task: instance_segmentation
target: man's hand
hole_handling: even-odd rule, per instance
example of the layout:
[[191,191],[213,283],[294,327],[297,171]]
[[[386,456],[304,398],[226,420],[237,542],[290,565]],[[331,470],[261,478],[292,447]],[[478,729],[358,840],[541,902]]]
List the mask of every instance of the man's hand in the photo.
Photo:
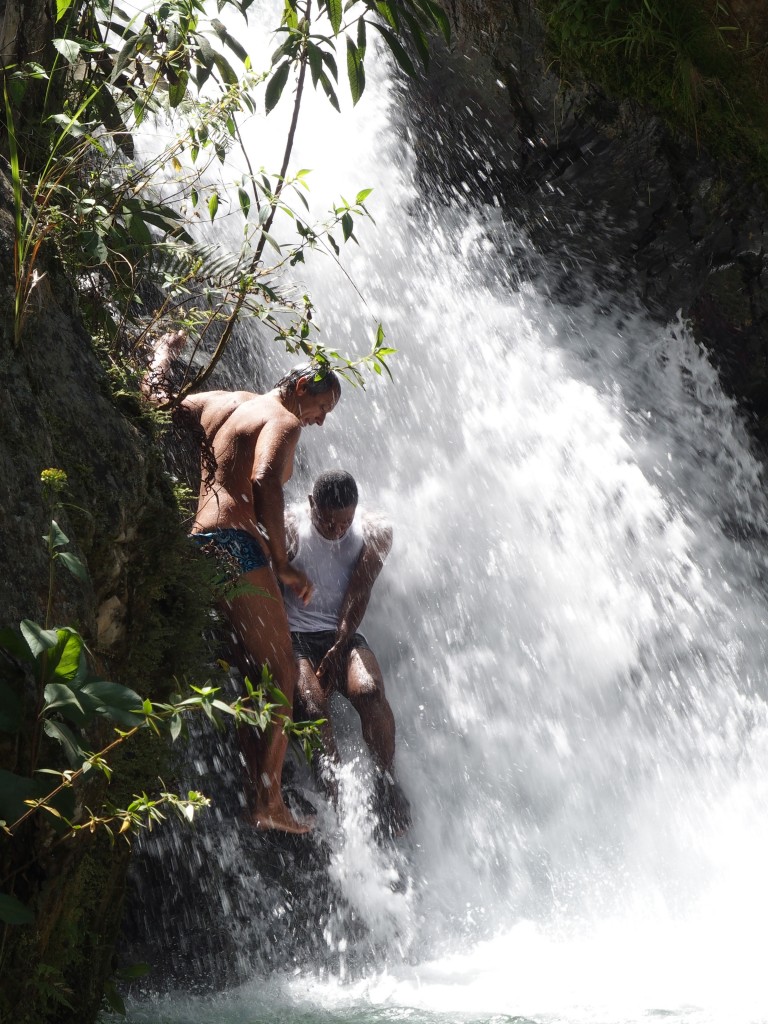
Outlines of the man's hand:
[[309,579],[304,572],[289,564],[275,570],[277,576],[282,583],[289,587],[304,604],[308,604],[311,599],[314,589],[314,585]]
[[329,649],[317,667],[316,675],[325,693],[336,681],[344,667],[347,653],[347,639],[338,639]]

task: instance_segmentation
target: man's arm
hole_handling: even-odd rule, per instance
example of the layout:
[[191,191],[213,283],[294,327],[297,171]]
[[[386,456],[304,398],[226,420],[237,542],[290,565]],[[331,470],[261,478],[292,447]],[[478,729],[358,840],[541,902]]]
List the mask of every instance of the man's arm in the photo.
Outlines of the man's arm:
[[298,537],[296,517],[294,512],[290,508],[285,511],[285,530],[287,555],[289,562],[292,562],[296,555],[298,547]]
[[366,531],[364,526],[364,546],[353,571],[341,608],[337,633],[337,642],[343,642],[354,634],[362,621],[369,602],[373,585],[379,574],[392,545],[392,528],[379,526]]
[[289,564],[286,541],[285,512],[283,486],[302,429],[297,421],[291,422],[288,418],[276,417],[266,421],[261,427],[256,446],[252,476],[253,505],[257,519],[265,533],[272,558],[274,572],[281,581],[292,588],[306,604],[311,597],[312,585],[304,573]]
[[334,664],[341,656],[346,654],[346,643],[357,630],[363,618],[369,602],[373,586],[392,547],[392,529],[389,525],[368,523],[363,521],[364,545],[350,578],[349,584],[341,607],[335,642],[319,665],[317,671],[318,678],[337,668]]

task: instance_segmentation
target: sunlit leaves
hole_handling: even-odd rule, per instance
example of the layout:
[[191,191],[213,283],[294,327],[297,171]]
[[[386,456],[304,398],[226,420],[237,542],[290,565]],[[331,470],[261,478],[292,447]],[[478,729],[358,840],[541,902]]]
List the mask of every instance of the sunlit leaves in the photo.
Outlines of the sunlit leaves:
[[74,63],[79,59],[80,53],[80,44],[75,40],[64,38],[56,38],[52,40],[54,48],[70,63]]
[[57,22],[61,20],[67,12],[71,6],[73,0],[57,0],[56,5],[56,20]]

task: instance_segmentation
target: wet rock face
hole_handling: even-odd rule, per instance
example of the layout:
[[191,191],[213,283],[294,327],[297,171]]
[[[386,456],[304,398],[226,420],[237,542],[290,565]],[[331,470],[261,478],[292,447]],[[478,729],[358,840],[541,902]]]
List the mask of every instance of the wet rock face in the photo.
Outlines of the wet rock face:
[[[122,936],[117,953],[120,964],[148,963],[152,970],[137,984],[135,995],[179,989],[201,993],[218,991],[244,982],[257,974],[264,975],[308,964],[339,971],[339,941],[343,936],[351,947],[344,955],[346,971],[361,967],[373,948],[363,923],[347,905],[329,870],[332,850],[318,832],[298,836],[259,831],[245,821],[244,775],[234,728],[218,733],[200,723],[192,723],[188,748],[183,753],[181,789],[200,788],[213,802],[192,824],[171,821],[141,838],[130,870]],[[316,808],[307,797],[308,769],[292,750],[283,772],[285,797],[296,814],[312,816]]]
[[[50,529],[51,514],[40,480],[42,469],[57,468],[67,473],[67,488],[54,516],[70,541],[68,548],[89,568],[87,585],[60,568],[56,572],[50,625],[75,627],[84,635],[103,677],[123,683],[159,700],[167,696],[185,638],[194,646],[206,617],[204,602],[197,602],[191,572],[195,558],[181,531],[171,489],[136,401],[129,417],[116,406],[110,383],[79,315],[75,292],[51,250],[40,254],[41,279],[34,289],[22,337],[14,338],[13,199],[0,162],[0,566],[0,627],[17,628],[22,618],[44,623],[49,595],[49,558],[42,538]],[[118,924],[129,847],[110,848],[106,834],[79,838],[62,847],[44,822],[32,820],[13,838],[0,842],[0,877],[14,880],[14,894],[36,914],[35,926],[8,929],[0,954],[0,1020],[10,1014],[19,1024],[94,1020],[101,1004],[104,979],[111,973],[111,950]],[[29,777],[34,756],[29,738],[37,711],[31,678],[17,677],[4,659],[0,668],[12,681],[26,711],[20,732],[0,734],[0,770]],[[117,773],[129,795],[155,786],[163,747],[159,744],[141,759],[132,754]],[[37,767],[68,768],[59,746],[51,743],[41,749]],[[65,994],[70,1010],[48,998],[53,986]],[[101,749],[95,732],[90,749]]]
[[[521,276],[538,275],[555,296],[566,301],[583,293],[585,278],[639,301],[658,319],[672,319],[680,309],[691,320],[698,339],[711,351],[728,389],[740,399],[762,446],[768,443],[768,325],[764,254],[768,247],[768,197],[749,180],[748,169],[721,167],[694,143],[633,103],[609,98],[586,82],[561,83],[547,57],[543,28],[532,4],[526,0],[454,0],[449,4],[457,35],[452,52],[439,49],[428,80],[409,84],[403,124],[413,142],[423,191],[444,202],[493,204],[524,229],[534,252],[510,253]],[[739,13],[755,34],[768,34],[768,14],[743,0]]]

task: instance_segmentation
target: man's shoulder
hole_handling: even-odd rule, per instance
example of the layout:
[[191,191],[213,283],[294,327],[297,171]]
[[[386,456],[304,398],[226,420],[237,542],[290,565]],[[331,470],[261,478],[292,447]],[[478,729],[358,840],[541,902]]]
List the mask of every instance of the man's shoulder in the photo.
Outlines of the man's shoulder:
[[388,529],[391,531],[392,527],[391,517],[383,510],[366,506],[359,506],[358,514],[361,525],[371,530]]
[[383,511],[376,509],[362,508],[359,513],[361,530],[364,542],[376,546],[383,555],[387,554],[392,543],[393,531],[391,520]]
[[285,433],[300,433],[301,425],[297,417],[284,406],[281,401],[272,394],[259,394],[247,392],[239,392],[243,399],[239,403],[233,415],[233,425],[244,432],[259,430],[268,423],[273,425]]

